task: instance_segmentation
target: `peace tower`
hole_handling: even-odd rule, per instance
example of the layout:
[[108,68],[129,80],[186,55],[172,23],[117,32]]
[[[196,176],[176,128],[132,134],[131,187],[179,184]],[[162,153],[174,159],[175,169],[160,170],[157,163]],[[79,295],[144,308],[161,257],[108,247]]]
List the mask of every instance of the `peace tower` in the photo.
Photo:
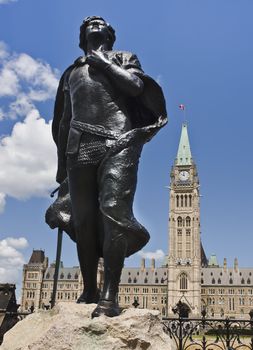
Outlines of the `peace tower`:
[[168,314],[173,315],[172,307],[173,309],[180,299],[184,304],[191,316],[199,316],[201,305],[201,285],[200,281],[201,269],[201,251],[200,228],[200,205],[199,182],[196,165],[192,158],[187,128],[187,124],[183,124],[181,134],[177,155],[170,176],[170,202],[169,225],[169,247],[168,270]]

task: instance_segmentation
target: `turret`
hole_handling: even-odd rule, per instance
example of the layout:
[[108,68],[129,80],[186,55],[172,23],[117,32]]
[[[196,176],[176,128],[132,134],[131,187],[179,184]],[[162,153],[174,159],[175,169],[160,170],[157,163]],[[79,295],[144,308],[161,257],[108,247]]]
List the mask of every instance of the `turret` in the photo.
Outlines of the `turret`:
[[223,268],[224,272],[227,272],[227,260],[225,257],[223,263]]
[[237,272],[238,272],[238,260],[236,257],[234,260],[234,271]]
[[145,269],[145,258],[142,258],[141,261],[141,271],[144,271]]
[[151,260],[151,270],[154,271],[155,269],[155,260],[153,257]]

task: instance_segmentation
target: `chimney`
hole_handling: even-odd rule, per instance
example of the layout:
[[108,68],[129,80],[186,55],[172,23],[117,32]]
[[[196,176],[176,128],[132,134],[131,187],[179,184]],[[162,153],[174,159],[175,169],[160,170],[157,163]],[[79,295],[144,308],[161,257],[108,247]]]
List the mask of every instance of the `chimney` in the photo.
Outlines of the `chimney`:
[[153,257],[151,260],[151,270],[154,271],[155,269],[155,260]]
[[224,258],[223,265],[224,272],[227,272],[227,260],[228,259]]
[[238,272],[238,260],[236,257],[234,260],[234,271],[237,272]]
[[141,271],[144,271],[145,269],[145,258],[142,258],[141,261]]

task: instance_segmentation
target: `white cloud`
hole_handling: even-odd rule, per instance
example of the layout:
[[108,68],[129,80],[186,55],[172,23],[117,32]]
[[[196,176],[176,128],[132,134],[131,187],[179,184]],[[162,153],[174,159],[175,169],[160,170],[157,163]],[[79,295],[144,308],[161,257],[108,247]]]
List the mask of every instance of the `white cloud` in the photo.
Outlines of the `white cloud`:
[[1,107],[0,110],[0,121],[3,120],[4,116],[4,113]]
[[47,123],[45,119],[41,118],[37,110],[32,110],[28,115],[23,122],[17,122],[14,127],[10,136],[3,137],[0,142],[0,193],[19,199],[25,199],[34,196],[38,197],[47,195],[49,190],[55,185],[56,161],[56,149],[51,137],[51,122]]
[[11,103],[10,102],[9,109],[8,114],[7,114],[9,118],[14,119],[18,116],[22,116],[26,115],[35,108],[35,107],[27,95],[23,93],[19,93],[16,99],[16,100]]
[[3,4],[7,4],[11,2],[15,2],[18,0],[0,0],[0,5]]
[[21,80],[22,79],[26,81],[33,86],[43,88],[45,93],[46,91],[48,95],[47,98],[54,96],[58,84],[58,80],[56,76],[56,71],[53,71],[51,67],[46,63],[39,60],[36,60],[30,56],[26,54],[22,53],[22,54],[15,56],[14,54],[12,59],[7,63],[7,67],[16,73],[17,77]]
[[160,249],[159,249],[154,252],[149,252],[139,251],[137,254],[141,256],[143,258],[151,260],[153,258],[157,260],[161,260],[164,259],[165,255],[165,253]]
[[27,247],[28,247],[28,243],[27,239],[23,237],[17,238],[16,238],[9,237],[5,239],[5,240],[9,246],[10,246],[17,249],[23,249]]
[[4,42],[0,41],[0,59],[2,60],[8,57],[9,54],[7,46]]
[[[35,59],[27,54],[23,53],[19,54],[9,52],[5,42],[0,42],[0,98],[8,97],[11,100],[6,108],[2,107],[4,118],[14,118],[27,115],[32,109],[36,108],[34,103],[44,101],[54,98],[58,83],[58,77],[59,73],[56,69],[52,69],[49,64],[38,59]],[[5,101],[0,104],[3,106]]]
[[23,266],[25,262],[23,255],[19,250],[27,247],[28,243],[26,239],[22,237],[20,238],[13,238],[9,237],[0,241],[0,279],[1,283],[17,283],[20,279],[20,274],[22,270]]
[[0,75],[0,97],[7,96],[14,96],[18,94],[19,88],[19,81],[17,75],[11,70],[5,67],[1,70]]
[[27,199],[35,196],[39,197],[47,195],[50,190],[55,186],[56,160],[56,149],[51,136],[51,121],[47,122],[40,115],[35,103],[54,98],[58,83],[58,71],[51,68],[49,64],[40,60],[34,58],[24,53],[19,54],[10,52],[5,43],[0,41],[0,121],[9,118],[15,119],[20,116],[25,119],[15,124],[10,135],[1,135],[0,140],[0,212],[3,212],[6,199],[8,196],[18,199]]
[[6,195],[4,193],[0,193],[0,212],[1,214],[4,210],[6,202]]

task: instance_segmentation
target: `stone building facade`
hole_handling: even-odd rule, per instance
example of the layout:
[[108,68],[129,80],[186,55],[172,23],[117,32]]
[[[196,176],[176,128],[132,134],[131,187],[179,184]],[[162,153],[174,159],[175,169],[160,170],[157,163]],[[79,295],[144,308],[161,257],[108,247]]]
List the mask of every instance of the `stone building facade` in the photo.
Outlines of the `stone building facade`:
[[[153,258],[149,267],[145,265],[145,260],[142,259],[140,267],[124,268],[122,273],[118,298],[121,308],[133,307],[133,303],[139,308],[158,309],[163,316],[173,316],[173,309],[179,300],[184,303],[190,317],[199,317],[202,308],[206,308],[209,317],[226,317],[245,318],[253,307],[253,268],[240,268],[237,259],[235,259],[233,268],[228,268],[226,258],[220,267],[214,254],[208,261],[201,242],[200,225],[200,203],[199,180],[196,165],[192,158],[187,126],[183,123],[177,155],[170,174],[169,247],[168,253],[161,267],[156,267]],[[23,282],[21,306],[24,311],[33,306],[37,309],[48,307],[53,287],[54,264],[48,265],[48,261],[43,251],[34,250],[28,264],[24,265],[23,274]],[[75,302],[83,289],[83,284],[79,267],[66,268],[62,265],[60,269],[56,301]],[[98,272],[98,286],[100,289],[103,282],[103,265],[100,261]]]
[[[29,263],[24,265],[23,270],[22,295],[21,298],[21,310],[24,311],[28,310],[32,307],[36,309],[45,308],[49,308],[52,295],[54,278],[55,264],[48,264],[48,258],[46,258],[43,250],[33,250]],[[61,262],[57,287],[56,301],[69,302],[75,302],[76,300],[83,290],[83,282],[79,266],[69,267],[64,267],[62,262]],[[101,288],[103,281],[103,266],[102,261],[100,261],[98,271],[98,288]]]

